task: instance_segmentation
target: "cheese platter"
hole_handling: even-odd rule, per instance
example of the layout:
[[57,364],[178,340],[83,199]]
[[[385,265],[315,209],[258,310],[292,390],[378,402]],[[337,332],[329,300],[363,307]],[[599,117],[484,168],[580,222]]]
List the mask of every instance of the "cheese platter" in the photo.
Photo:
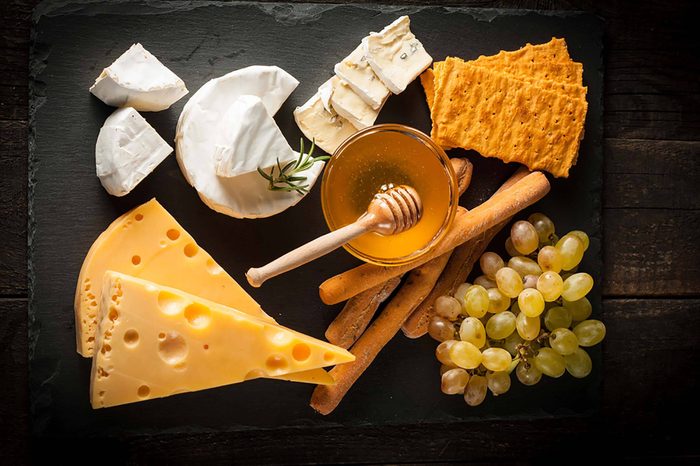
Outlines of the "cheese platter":
[[[470,419],[588,413],[597,409],[600,378],[599,344],[604,335],[600,304],[600,200],[602,156],[602,24],[586,14],[543,14],[457,8],[251,3],[168,6],[126,2],[118,5],[44,6],[35,13],[32,59],[32,114],[30,144],[30,392],[36,435],[137,433],[154,430],[235,429],[460,421]],[[415,200],[414,220],[384,235],[351,237],[344,247],[261,284],[245,273],[358,218],[374,198],[395,214]],[[421,199],[409,199],[393,185],[414,185]]]

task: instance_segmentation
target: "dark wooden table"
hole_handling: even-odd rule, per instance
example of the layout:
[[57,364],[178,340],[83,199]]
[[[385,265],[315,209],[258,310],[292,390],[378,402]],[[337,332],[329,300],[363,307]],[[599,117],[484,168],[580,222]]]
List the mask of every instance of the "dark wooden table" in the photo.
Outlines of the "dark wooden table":
[[30,38],[31,12],[37,0],[1,0],[0,5],[0,349],[0,431],[2,464],[24,463],[36,457],[65,455],[119,462],[253,462],[276,463],[305,462],[489,462],[576,461],[605,454],[629,460],[654,457],[691,462],[700,455],[700,445],[696,440],[700,359],[700,125],[700,35],[696,24],[699,12],[693,1],[540,1],[534,0],[441,2],[483,7],[578,10],[593,11],[606,20],[605,57],[604,280],[604,319],[609,331],[603,347],[604,375],[602,406],[593,417],[471,422],[455,426],[365,427],[177,435],[159,434],[107,442],[79,442],[74,439],[38,443],[30,441],[27,377],[27,219],[28,53]]

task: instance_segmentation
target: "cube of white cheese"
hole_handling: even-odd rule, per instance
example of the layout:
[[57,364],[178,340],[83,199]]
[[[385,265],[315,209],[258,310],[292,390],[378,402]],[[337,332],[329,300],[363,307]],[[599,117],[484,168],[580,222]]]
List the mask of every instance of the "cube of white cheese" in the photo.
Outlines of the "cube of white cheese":
[[348,83],[355,93],[374,109],[379,109],[390,95],[390,91],[373,71],[365,57],[362,43],[354,51],[340,62],[335,65],[334,70],[336,75]]
[[96,173],[106,191],[115,196],[122,196],[127,194],[160,164],[173,150],[158,134],[152,126],[132,107],[119,108],[107,118],[98,135],[96,146]]
[[289,145],[274,119],[267,111],[261,98],[251,95],[244,95],[239,97],[223,116],[222,129],[227,133],[224,138],[227,144],[217,144],[215,150],[214,157],[217,176],[232,178],[255,171],[259,168],[266,169],[279,163],[283,166],[288,162],[296,159],[297,155]]
[[378,33],[373,32],[362,42],[366,58],[372,69],[387,87],[395,94],[399,94],[432,63],[432,59],[425,50],[421,43],[410,30],[410,19],[406,16],[402,16]]
[[381,108],[375,110],[353,91],[349,84],[336,76],[332,80],[333,91],[330,98],[331,106],[338,114],[349,121],[354,126],[359,129],[365,128],[374,124]]
[[332,154],[342,142],[358,130],[346,119],[338,115],[333,115],[325,110],[319,94],[315,93],[303,106],[295,108],[294,114],[295,120],[303,133],[309,140],[315,141],[315,144],[326,152]]
[[138,43],[133,45],[123,54],[100,74],[89,91],[108,105],[119,107],[132,107],[139,111],[160,111],[168,108],[182,97],[189,93],[183,81]]

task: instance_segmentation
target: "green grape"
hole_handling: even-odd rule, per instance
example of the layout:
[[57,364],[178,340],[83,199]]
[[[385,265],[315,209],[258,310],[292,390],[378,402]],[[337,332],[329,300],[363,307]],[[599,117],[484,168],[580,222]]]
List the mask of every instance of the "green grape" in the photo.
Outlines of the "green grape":
[[530,274],[531,275],[526,275],[523,279],[523,287],[524,289],[531,288],[536,288],[537,284],[538,277],[539,276]]
[[586,351],[581,348],[577,348],[572,354],[564,356],[567,371],[575,378],[583,378],[590,374],[592,367],[592,362],[590,357]]
[[520,254],[527,255],[535,251],[539,245],[539,238],[538,233],[533,225],[529,222],[520,220],[514,223],[511,228],[510,238],[514,247]]
[[516,256],[509,259],[507,266],[515,270],[522,277],[529,275],[535,275],[539,276],[542,272],[540,266],[533,260],[527,257],[521,256]]
[[489,308],[489,303],[490,303],[488,291],[483,287],[479,285],[471,285],[464,296],[464,311],[470,316],[479,318],[484,316],[487,312]]
[[523,313],[529,317],[536,317],[543,313],[545,303],[542,294],[536,289],[524,289],[518,297],[518,304],[521,311]]
[[481,286],[486,289],[496,288],[497,286],[496,282],[495,281],[490,279],[485,275],[479,275],[474,281],[474,285],[478,285]]
[[570,232],[567,234],[573,235],[579,238],[583,244],[585,252],[588,249],[590,242],[589,236],[584,232],[580,230],[575,230]]
[[541,325],[539,316],[535,317],[528,317],[525,313],[520,313],[516,318],[516,326],[517,334],[525,340],[531,341],[538,337],[540,332],[540,327]]
[[506,371],[509,367],[512,361],[512,358],[509,352],[503,348],[491,347],[482,351],[482,364],[487,369],[495,372],[502,371]]
[[440,376],[441,376],[446,372],[449,370],[454,369],[457,367],[453,365],[449,365],[441,364],[440,369]]
[[540,267],[543,271],[550,271],[558,273],[562,270],[562,260],[559,251],[555,247],[551,246],[544,246],[539,250],[537,258],[537,262]]
[[576,235],[567,234],[557,242],[556,246],[561,258],[562,269],[566,271],[571,270],[578,265],[583,257],[584,251],[583,243]]
[[449,351],[454,344],[457,343],[457,340],[447,340],[442,342],[437,346],[436,351],[436,357],[439,362],[445,365],[455,367],[456,365],[450,357]]
[[571,354],[579,347],[578,339],[574,333],[567,328],[558,328],[551,332],[549,339],[550,347],[559,354],[563,356]]
[[523,289],[523,281],[520,275],[514,270],[508,267],[502,267],[496,274],[496,282],[499,290],[506,296],[513,298],[517,297]]
[[466,386],[470,378],[469,374],[464,369],[456,368],[446,371],[441,377],[441,388],[442,392],[449,395],[456,394],[463,394]]
[[453,297],[459,301],[463,306],[464,303],[464,297],[468,289],[470,288],[471,284],[467,283],[463,283],[458,286],[453,295]]
[[459,316],[462,310],[462,306],[460,302],[455,298],[451,296],[440,296],[435,300],[434,307],[435,314],[448,320],[452,321],[456,320]]
[[551,271],[547,271],[540,275],[538,279],[536,288],[542,295],[546,302],[553,302],[559,298],[563,290],[564,282],[558,273]]
[[509,308],[511,303],[510,298],[502,294],[498,288],[491,288],[486,291],[489,296],[489,304],[488,313],[498,313],[503,311]]
[[487,381],[487,386],[494,396],[498,396],[505,393],[510,389],[511,383],[511,378],[508,372],[504,371],[497,372],[491,372],[487,373],[486,377]]
[[549,242],[551,237],[555,232],[555,226],[553,222],[545,215],[541,213],[532,213],[528,218],[528,220],[533,226],[537,232],[539,239],[540,244],[545,244]]
[[487,381],[485,377],[477,375],[473,375],[469,380],[465,390],[464,397],[466,403],[471,406],[479,406],[484,400],[487,393]]
[[562,298],[568,301],[576,301],[586,296],[591,290],[594,284],[593,279],[588,273],[577,273],[567,278],[563,283],[563,288],[561,294]]
[[534,359],[534,364],[541,373],[553,378],[559,378],[565,371],[565,362],[562,356],[549,347],[542,347]]
[[480,258],[479,262],[482,271],[487,277],[491,279],[495,279],[496,272],[504,266],[504,261],[499,255],[494,252],[485,252]]
[[537,384],[541,380],[542,372],[538,369],[534,365],[524,361],[521,361],[518,365],[516,369],[516,376],[520,382],[524,385],[529,386]]
[[482,360],[482,355],[480,350],[474,345],[466,341],[457,341],[449,347],[448,351],[450,360],[457,366],[466,369],[473,369],[479,366]]
[[571,311],[565,307],[557,306],[546,311],[544,321],[545,326],[550,332],[559,328],[569,328],[572,321]]
[[501,340],[506,338],[514,332],[516,327],[516,319],[515,315],[508,311],[504,311],[490,317],[485,326],[486,333],[488,337],[494,340]]
[[581,299],[576,301],[568,301],[565,299],[563,299],[563,306],[571,312],[571,316],[573,321],[582,321],[588,319],[592,312],[592,307],[590,301],[585,297]]
[[505,242],[505,249],[507,254],[512,257],[513,256],[517,256],[521,254],[516,250],[510,237],[508,237]]
[[460,327],[459,334],[461,340],[469,342],[478,348],[482,348],[486,342],[486,332],[483,323],[478,319],[474,317],[466,317],[463,321]]
[[[511,354],[512,358],[518,355],[518,348],[524,341],[520,335],[516,332],[514,332],[506,338],[503,343],[503,348],[507,350]],[[517,326],[517,319],[516,324]]]
[[588,347],[593,346],[599,343],[604,339],[606,332],[605,326],[601,321],[592,319],[582,321],[573,328],[573,332],[578,339],[579,345],[583,347]]
[[455,338],[455,331],[453,323],[439,316],[433,316],[429,323],[428,329],[428,333],[431,337],[437,341],[441,342],[453,339]]

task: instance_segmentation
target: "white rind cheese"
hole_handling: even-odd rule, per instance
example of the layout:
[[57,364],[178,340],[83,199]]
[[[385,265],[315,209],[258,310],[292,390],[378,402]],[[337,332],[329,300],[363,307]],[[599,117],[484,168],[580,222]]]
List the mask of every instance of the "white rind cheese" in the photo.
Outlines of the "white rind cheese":
[[287,163],[297,158],[297,154],[292,149],[272,117],[268,113],[260,97],[249,95],[243,95],[237,99],[223,117],[223,130],[229,133],[225,137],[227,143],[216,147],[214,156],[217,174],[221,177],[231,178],[257,171],[258,167],[267,169],[279,163],[283,166]]
[[324,109],[331,114],[336,114],[331,105],[331,98],[334,90],[334,86],[333,84],[336,77],[334,76],[326,81],[318,88],[318,92],[322,102]]
[[352,89],[348,83],[336,76],[332,81],[333,87],[333,92],[330,100],[332,108],[341,116],[349,121],[355,128],[362,129],[368,127],[374,124],[381,108],[374,109],[369,105],[357,94]]
[[373,70],[365,57],[364,47],[361,43],[354,51],[340,62],[335,65],[334,70],[337,76],[347,82],[354,91],[369,105],[374,109],[380,109],[390,94],[390,90],[382,82]]
[[173,150],[158,134],[152,126],[134,109],[130,107],[118,109],[107,118],[98,135],[95,154],[96,160],[96,173],[107,192],[115,196],[123,196],[127,194],[160,164]]
[[319,93],[315,93],[303,106],[295,108],[294,116],[298,126],[306,137],[310,140],[315,141],[315,144],[329,154],[333,154],[339,145],[346,139],[358,130],[346,119],[338,115],[334,115],[326,111],[324,107]]
[[139,111],[160,111],[166,109],[189,92],[183,81],[138,43],[133,45],[113,63],[102,71],[89,91],[108,105],[118,107],[130,106]]
[[[203,202],[215,211],[237,218],[259,218],[274,215],[298,203],[303,198],[296,192],[269,191],[266,180],[255,171],[240,175],[232,178],[217,176],[216,157],[218,148],[231,144],[225,114],[242,95],[258,96],[270,116],[274,115],[298,84],[297,80],[280,68],[273,66],[250,66],[209,81],[192,96],[185,106],[178,122],[176,136],[176,153],[178,162],[186,179],[198,192]],[[323,168],[324,163],[316,163],[308,170],[299,174],[306,177],[307,184],[312,187]]]
[[408,16],[402,16],[378,33],[371,33],[362,43],[366,59],[372,69],[387,87],[395,94],[403,92],[409,84],[419,76],[432,62],[432,58],[427,53],[421,43],[410,30],[410,20]]

